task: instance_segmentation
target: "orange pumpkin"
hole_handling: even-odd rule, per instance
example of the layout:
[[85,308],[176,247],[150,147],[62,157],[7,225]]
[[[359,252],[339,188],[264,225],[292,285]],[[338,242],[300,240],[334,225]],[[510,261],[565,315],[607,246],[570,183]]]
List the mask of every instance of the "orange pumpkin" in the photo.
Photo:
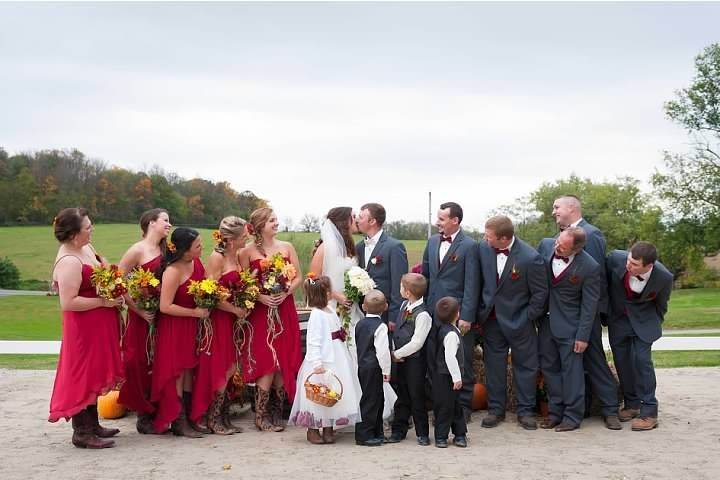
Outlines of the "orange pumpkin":
[[477,382],[474,386],[472,401],[472,407],[473,411],[487,409],[488,405],[487,400],[487,390],[485,385]]
[[98,411],[99,415],[106,419],[115,419],[123,417],[126,413],[126,407],[118,401],[119,394],[119,390],[112,390],[105,395],[98,397]]

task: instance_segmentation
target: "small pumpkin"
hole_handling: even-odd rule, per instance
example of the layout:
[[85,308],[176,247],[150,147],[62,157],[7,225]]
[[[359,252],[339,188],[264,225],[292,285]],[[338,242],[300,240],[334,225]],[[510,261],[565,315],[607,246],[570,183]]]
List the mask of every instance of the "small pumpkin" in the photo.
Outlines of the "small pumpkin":
[[111,390],[105,395],[98,397],[97,407],[99,415],[106,419],[117,419],[126,415],[126,407],[118,401],[119,394],[119,390]]
[[487,398],[487,390],[485,385],[481,383],[476,383],[474,386],[472,400],[472,407],[473,411],[482,410],[487,409],[488,405]]

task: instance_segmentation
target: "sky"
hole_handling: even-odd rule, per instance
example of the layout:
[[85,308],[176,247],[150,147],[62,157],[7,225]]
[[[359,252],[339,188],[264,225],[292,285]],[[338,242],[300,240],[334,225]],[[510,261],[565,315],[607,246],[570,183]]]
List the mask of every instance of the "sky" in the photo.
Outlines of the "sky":
[[11,154],[46,149],[76,149],[107,164],[137,170],[158,166],[188,178],[196,176],[230,183],[237,191],[249,190],[270,202],[281,220],[292,218],[296,224],[305,213],[322,216],[333,206],[379,202],[387,208],[388,220],[427,220],[428,192],[432,191],[432,215],[442,201],[456,201],[464,207],[466,224],[480,228],[491,211],[537,189],[542,184],[575,174],[600,181],[628,175],[647,182],[653,170],[663,168],[663,151],[687,151],[690,142],[685,131],[665,118],[662,104],[692,81],[694,57],[719,38],[720,3],[292,3],[0,3],[0,145]]

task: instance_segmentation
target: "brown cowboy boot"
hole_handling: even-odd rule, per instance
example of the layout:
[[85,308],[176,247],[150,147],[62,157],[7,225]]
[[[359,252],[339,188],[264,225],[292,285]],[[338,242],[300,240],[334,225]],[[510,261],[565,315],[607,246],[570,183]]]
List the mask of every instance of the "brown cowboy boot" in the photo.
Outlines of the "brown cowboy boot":
[[223,395],[223,401],[221,407],[221,416],[223,425],[229,429],[234,433],[239,433],[243,432],[243,427],[236,426],[232,423],[231,418],[230,411],[231,401],[229,397],[229,393],[226,390]]
[[185,407],[186,414],[188,423],[193,430],[202,434],[209,434],[213,432],[210,429],[195,422],[190,419],[190,415],[192,402],[192,392],[183,391],[183,403]]
[[96,436],[94,432],[94,422],[86,408],[71,418],[73,431],[72,441],[73,445],[79,448],[97,449],[114,447],[116,443],[112,440],[103,440]]
[[221,435],[232,435],[234,432],[225,426],[222,420],[222,405],[224,398],[224,392],[218,392],[215,396],[208,410],[207,417],[207,426],[213,433]]
[[255,414],[255,424],[258,430],[269,432],[274,431],[274,427],[271,420],[268,410],[270,397],[270,393],[268,390],[264,390],[260,387],[256,385]]
[[328,444],[332,444],[335,443],[335,435],[333,427],[324,427],[323,429],[322,436],[324,443]]
[[284,387],[273,387],[271,393],[271,400],[269,406],[271,420],[273,427],[273,431],[278,432],[285,430],[285,425],[283,417],[283,410],[287,396]]
[[92,422],[94,428],[93,431],[96,436],[102,438],[109,438],[114,436],[118,434],[120,430],[116,428],[111,429],[102,427],[99,423],[98,412],[96,404],[92,404],[87,407],[88,417]]
[[173,421],[171,425],[171,429],[174,435],[179,436],[183,436],[191,438],[203,438],[202,434],[196,431],[191,427],[187,417],[186,408],[183,402],[181,400],[181,409],[179,414],[177,418]]
[[306,435],[307,441],[313,444],[322,444],[326,443],[320,433],[318,429],[311,429],[309,428]]

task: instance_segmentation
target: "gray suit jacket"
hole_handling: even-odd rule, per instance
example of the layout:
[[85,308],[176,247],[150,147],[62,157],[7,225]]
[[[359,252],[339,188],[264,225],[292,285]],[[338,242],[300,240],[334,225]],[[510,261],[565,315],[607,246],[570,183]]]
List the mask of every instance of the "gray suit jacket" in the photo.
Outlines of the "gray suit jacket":
[[517,335],[525,331],[528,323],[539,321],[544,314],[548,297],[548,278],[543,258],[536,250],[516,236],[501,277],[497,277],[497,256],[493,248],[484,240],[478,246],[482,276],[482,288],[480,302],[478,309],[478,322],[484,323],[493,309],[502,332],[507,336]]
[[[609,334],[622,333],[616,331],[622,328],[621,320],[626,316],[634,332],[643,342],[652,343],[662,336],[661,324],[667,311],[673,284],[673,275],[664,265],[656,261],[646,285],[639,297],[628,297],[625,287],[626,262],[628,251],[614,250],[609,255],[607,259],[607,266],[609,301],[610,310],[608,322]],[[628,335],[633,332],[623,332]]]
[[423,256],[422,272],[428,282],[428,287],[426,297],[426,304],[429,312],[434,316],[436,303],[441,297],[450,296],[456,298],[460,304],[460,319],[475,323],[480,289],[480,272],[477,248],[477,243],[460,229],[440,265],[439,258],[440,234],[433,235],[428,241]]
[[389,309],[382,317],[384,322],[393,321],[397,318],[398,312],[403,301],[400,295],[400,280],[403,275],[408,272],[408,263],[406,250],[404,244],[383,231],[366,264],[365,253],[365,241],[361,240],[356,246],[356,250],[360,267],[365,268],[369,275],[375,282],[378,290],[383,292],[389,305]]
[[541,241],[538,250],[545,261],[549,284],[549,318],[551,333],[558,338],[568,338],[587,342],[594,323],[600,295],[601,271],[599,264],[585,251],[579,252],[558,279],[554,279],[552,268],[552,261],[554,250],[554,239],[546,238]]

